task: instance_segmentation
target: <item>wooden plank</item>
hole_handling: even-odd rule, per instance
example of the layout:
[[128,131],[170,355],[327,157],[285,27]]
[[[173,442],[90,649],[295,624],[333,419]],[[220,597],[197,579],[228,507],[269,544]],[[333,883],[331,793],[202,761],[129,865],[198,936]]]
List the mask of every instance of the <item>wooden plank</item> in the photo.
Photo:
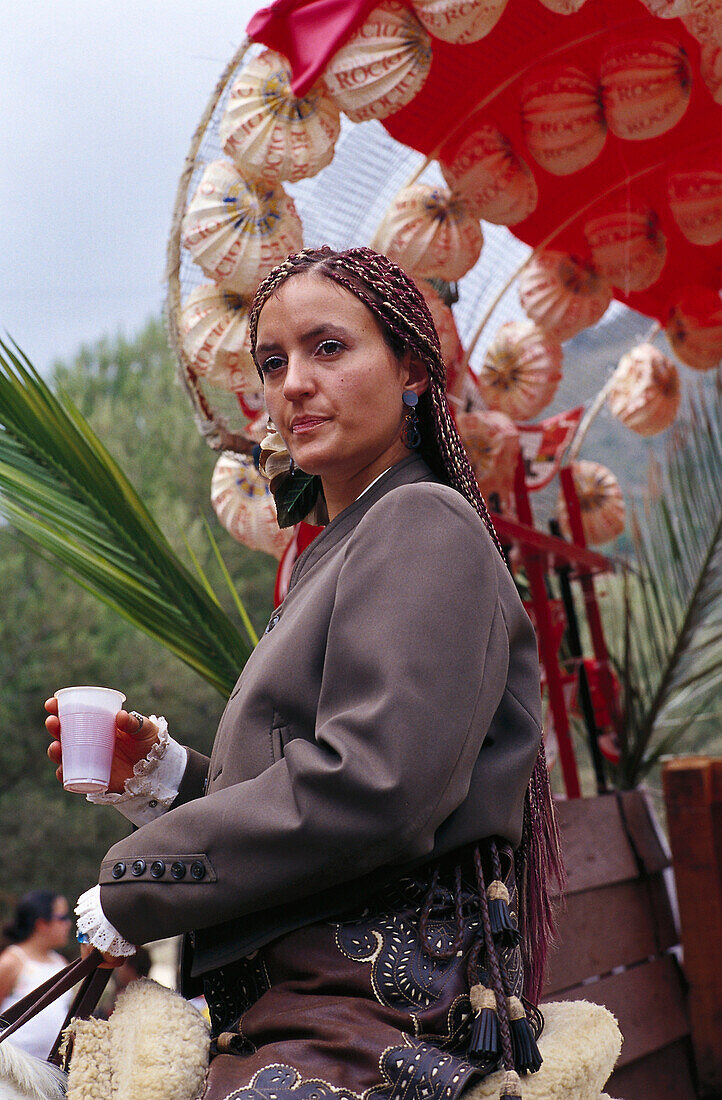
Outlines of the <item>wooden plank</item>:
[[722,842],[716,832],[722,820],[722,781],[720,777],[721,761],[705,757],[683,757],[667,762],[663,769],[663,781],[681,924],[685,972],[689,985],[689,1008],[697,1070],[702,1095],[722,1095],[722,913]]
[[[680,973],[673,956],[666,956],[564,992],[564,1000],[585,1000],[606,1006],[616,1017],[624,1039],[618,1066],[627,1065],[655,1052],[688,1035],[689,1031]],[[557,999],[547,996],[547,1000]]]
[[695,1089],[689,1040],[680,1040],[635,1062],[616,1070],[605,1087],[605,1093],[611,1097],[622,1097],[626,1100],[696,1100],[698,1095]]
[[670,866],[671,858],[666,839],[659,826],[655,821],[652,808],[644,792],[640,790],[616,792],[620,806],[623,822],[642,870],[648,874],[653,874]]
[[558,945],[551,955],[545,990],[547,994],[570,988],[588,978],[606,974],[622,965],[628,966],[663,953],[677,942],[672,912],[662,877],[661,873],[647,879],[626,882],[570,895],[564,911],[559,916]]
[[638,874],[637,864],[623,826],[615,794],[605,794],[598,797],[555,802],[568,878],[567,895],[617,882],[635,879]]

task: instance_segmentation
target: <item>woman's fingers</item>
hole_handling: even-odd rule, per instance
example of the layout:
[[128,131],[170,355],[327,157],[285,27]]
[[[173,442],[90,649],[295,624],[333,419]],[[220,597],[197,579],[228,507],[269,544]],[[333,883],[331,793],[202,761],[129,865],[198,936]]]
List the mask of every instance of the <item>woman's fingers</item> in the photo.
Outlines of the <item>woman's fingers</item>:
[[129,712],[122,710],[116,716],[116,728],[120,734],[124,734],[135,741],[150,741],[154,743],[157,738],[158,732],[157,726],[148,718],[135,712]]
[[44,707],[49,714],[57,716],[58,712],[58,699],[54,696],[52,696],[44,702]]

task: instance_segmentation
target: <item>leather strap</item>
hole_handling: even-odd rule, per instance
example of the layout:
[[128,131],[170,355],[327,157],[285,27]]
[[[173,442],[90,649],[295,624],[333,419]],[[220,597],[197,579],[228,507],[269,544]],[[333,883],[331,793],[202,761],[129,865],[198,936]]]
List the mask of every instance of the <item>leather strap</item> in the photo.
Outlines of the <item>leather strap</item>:
[[[61,970],[6,1010],[1,1020],[7,1025],[0,1035],[1,1043],[60,996],[72,988],[80,981],[94,975],[103,958],[102,954],[95,949],[87,957],[77,959]],[[79,993],[83,991],[85,982]]]

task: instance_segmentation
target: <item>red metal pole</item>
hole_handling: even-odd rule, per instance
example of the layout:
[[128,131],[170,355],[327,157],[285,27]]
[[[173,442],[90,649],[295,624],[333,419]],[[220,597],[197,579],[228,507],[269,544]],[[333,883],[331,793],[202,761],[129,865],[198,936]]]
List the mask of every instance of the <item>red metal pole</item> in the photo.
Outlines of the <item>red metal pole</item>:
[[[609,666],[609,657],[596,595],[593,576],[587,573],[580,573],[579,578],[584,598],[586,615],[595,656],[600,665],[600,673],[609,705],[609,710],[616,732],[621,736],[621,717],[618,709]],[[574,542],[586,548],[579,501],[575,486],[571,467],[567,466],[560,469],[560,481],[566,505],[570,529]]]
[[[550,604],[544,581],[544,568],[539,556],[522,545],[521,550],[526,569],[536,620],[541,661],[544,667],[549,695],[549,701],[559,748],[559,755],[566,792],[570,799],[581,797],[577,767],[570,735],[568,717],[564,698],[561,672],[557,658]],[[518,520],[529,527],[534,524],[526,486],[523,461],[520,456],[516,470],[514,487]]]

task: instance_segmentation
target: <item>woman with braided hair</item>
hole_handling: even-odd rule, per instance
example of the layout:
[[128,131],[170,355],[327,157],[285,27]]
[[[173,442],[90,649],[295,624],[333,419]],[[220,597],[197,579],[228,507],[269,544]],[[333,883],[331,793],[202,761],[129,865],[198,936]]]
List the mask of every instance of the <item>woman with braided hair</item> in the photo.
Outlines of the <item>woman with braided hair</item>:
[[[79,899],[79,928],[113,960],[149,939],[185,932],[184,988],[191,994],[202,983],[212,1016],[214,1097],[280,1100],[304,1096],[373,1100],[455,1100],[490,1072],[501,1070],[500,1097],[520,1096],[519,1074],[538,1070],[539,988],[550,924],[545,881],[558,856],[541,741],[537,647],[446,402],[444,366],[433,321],[417,287],[394,263],[366,248],[335,252],[327,248],[293,254],[260,284],[251,310],[251,343],[272,424],[260,454],[284,525],[320,513],[326,526],[294,565],[289,591],[239,678],[222,718],[210,760],[168,738],[164,720],[120,712],[117,720],[123,764],[108,795],[140,828],[111,849],[101,867],[100,884]],[[51,758],[59,759],[59,722],[51,712]]]

